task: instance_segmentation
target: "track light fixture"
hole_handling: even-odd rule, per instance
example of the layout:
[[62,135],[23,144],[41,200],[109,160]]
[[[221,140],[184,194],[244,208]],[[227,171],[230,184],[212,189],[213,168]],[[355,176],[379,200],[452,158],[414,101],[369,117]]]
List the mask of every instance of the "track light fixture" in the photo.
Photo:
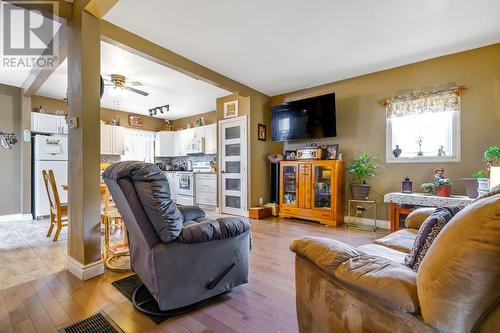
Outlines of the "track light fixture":
[[156,115],[160,113],[161,114],[163,114],[169,111],[170,107],[168,103],[167,105],[160,106],[152,108],[148,110],[150,116]]

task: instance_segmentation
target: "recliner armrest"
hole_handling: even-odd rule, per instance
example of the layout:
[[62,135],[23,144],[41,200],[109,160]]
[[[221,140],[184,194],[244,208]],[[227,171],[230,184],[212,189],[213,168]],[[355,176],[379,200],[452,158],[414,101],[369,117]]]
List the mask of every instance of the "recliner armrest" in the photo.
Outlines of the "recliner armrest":
[[332,276],[337,267],[342,263],[348,260],[366,254],[364,252],[344,243],[332,239],[319,237],[303,237],[293,241],[290,246],[290,250],[297,254],[305,257],[312,261],[319,267]]
[[244,233],[250,230],[250,223],[247,219],[235,217],[228,217],[224,218],[219,218],[215,220],[208,220],[198,223],[192,224],[183,228],[177,240],[182,243],[194,244],[235,237]]
[[196,206],[186,206],[178,205],[177,207],[181,212],[184,218],[184,222],[187,221],[194,220],[198,218],[203,218],[207,215],[206,214],[202,209]]

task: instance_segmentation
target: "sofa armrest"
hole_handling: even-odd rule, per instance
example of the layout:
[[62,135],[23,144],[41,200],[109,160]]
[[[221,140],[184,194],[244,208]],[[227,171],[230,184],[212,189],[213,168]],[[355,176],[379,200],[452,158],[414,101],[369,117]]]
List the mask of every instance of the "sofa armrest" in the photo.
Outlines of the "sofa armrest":
[[177,240],[182,243],[194,244],[236,237],[250,230],[250,223],[247,219],[235,217],[228,217],[226,218],[219,218],[215,220],[208,220],[198,223],[192,224],[183,228]]
[[181,212],[184,218],[184,222],[187,221],[194,220],[198,218],[203,218],[207,215],[206,214],[202,209],[196,206],[186,206],[178,205],[178,208]]
[[436,208],[432,207],[433,208],[419,208],[413,211],[407,216],[405,220],[405,224],[406,228],[419,229],[423,222],[434,212]]
[[338,265],[352,258],[355,258],[366,253],[356,249],[347,244],[329,238],[315,237],[303,237],[293,241],[290,246],[290,250],[301,256],[306,257],[327,273],[333,275],[334,272]]
[[417,277],[417,273],[405,266],[392,260],[372,255],[363,255],[349,260],[338,266],[334,274],[335,277],[349,286],[362,291],[384,301],[386,305],[393,309],[411,313],[415,313],[419,311],[419,304],[416,281]]

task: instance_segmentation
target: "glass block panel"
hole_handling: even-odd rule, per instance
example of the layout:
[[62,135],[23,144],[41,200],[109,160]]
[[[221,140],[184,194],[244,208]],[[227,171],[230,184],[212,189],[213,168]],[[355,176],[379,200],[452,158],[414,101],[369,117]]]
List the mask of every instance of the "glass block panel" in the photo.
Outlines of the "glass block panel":
[[226,173],[240,173],[241,171],[241,165],[240,161],[226,161],[225,164],[226,168],[225,169]]
[[225,184],[225,188],[226,190],[235,191],[240,191],[241,189],[241,180],[239,179],[226,178]]
[[241,198],[237,196],[229,196],[227,195],[225,200],[226,202],[226,207],[241,209]]
[[231,139],[236,139],[240,138],[240,126],[236,126],[234,127],[227,127],[225,130],[225,138],[226,140]]
[[228,156],[240,156],[240,151],[241,149],[240,144],[228,144],[230,145],[225,145],[225,155]]

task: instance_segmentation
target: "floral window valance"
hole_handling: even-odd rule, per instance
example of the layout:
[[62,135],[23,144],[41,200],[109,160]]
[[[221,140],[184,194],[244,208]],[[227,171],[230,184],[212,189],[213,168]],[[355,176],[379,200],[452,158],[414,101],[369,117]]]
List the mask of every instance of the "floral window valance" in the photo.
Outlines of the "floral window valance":
[[453,111],[460,111],[460,96],[465,87],[456,87],[445,90],[429,91],[412,91],[403,95],[391,97],[381,102],[386,108],[388,118],[427,113]]

